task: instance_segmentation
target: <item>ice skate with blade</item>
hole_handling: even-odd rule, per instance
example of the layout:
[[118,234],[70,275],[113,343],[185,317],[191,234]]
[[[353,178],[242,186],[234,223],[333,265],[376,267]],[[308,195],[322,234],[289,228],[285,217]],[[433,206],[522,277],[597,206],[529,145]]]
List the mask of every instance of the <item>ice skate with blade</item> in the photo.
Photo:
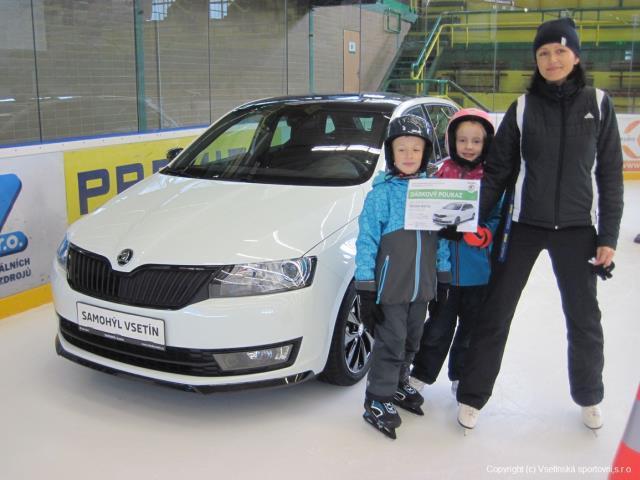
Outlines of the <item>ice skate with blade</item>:
[[464,431],[465,437],[469,431],[475,428],[480,411],[477,409],[468,405],[459,402],[458,418],[457,419],[459,424],[463,427]]
[[416,377],[410,376],[408,379],[410,386],[414,388],[417,392],[421,393],[424,388],[426,384],[426,383]]
[[373,426],[387,437],[392,439],[396,439],[395,429],[401,425],[401,419],[392,402],[382,402],[377,400],[365,399],[365,403],[364,405],[365,411],[363,415],[364,420]]
[[582,407],[581,412],[582,416],[582,420],[585,426],[591,430],[596,437],[598,436],[598,430],[603,427],[602,413],[599,405],[588,406]]
[[424,415],[421,405],[424,403],[424,399],[420,393],[413,387],[410,385],[408,377],[400,382],[396,391],[393,397],[393,402],[395,405],[420,416]]

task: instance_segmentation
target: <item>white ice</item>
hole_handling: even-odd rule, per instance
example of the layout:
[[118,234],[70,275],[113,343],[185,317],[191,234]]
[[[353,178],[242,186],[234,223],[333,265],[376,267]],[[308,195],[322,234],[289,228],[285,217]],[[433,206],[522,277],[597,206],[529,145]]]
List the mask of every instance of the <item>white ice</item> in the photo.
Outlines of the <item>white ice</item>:
[[604,479],[621,439],[638,388],[640,357],[640,245],[632,241],[640,231],[640,181],[625,183],[625,208],[613,279],[598,284],[605,334],[605,378],[604,425],[597,437],[581,424],[579,408],[572,402],[568,392],[565,331],[558,293],[546,253],[539,258],[518,308],[493,397],[482,412],[476,429],[466,437],[456,422],[456,406],[444,368],[436,385],[427,388],[424,418],[400,411],[403,419],[396,441],[388,440],[361,419],[365,381],[351,387],[335,387],[314,380],[295,387],[206,395],[187,393],[97,372],[55,356],[56,319],[51,303],[0,321],[0,479],[174,479],[178,478],[289,479],[414,479],[559,478]]

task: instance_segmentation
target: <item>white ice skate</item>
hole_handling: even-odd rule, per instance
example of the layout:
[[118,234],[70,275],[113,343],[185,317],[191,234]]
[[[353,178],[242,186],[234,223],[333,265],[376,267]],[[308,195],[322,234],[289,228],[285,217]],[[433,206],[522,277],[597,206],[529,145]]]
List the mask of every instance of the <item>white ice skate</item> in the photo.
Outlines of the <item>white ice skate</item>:
[[477,422],[480,410],[474,408],[466,404],[460,403],[458,413],[458,422],[464,429],[465,436],[468,431],[473,429]]
[[423,389],[426,384],[417,378],[410,376],[408,381],[411,387],[415,389],[418,392],[422,392]]
[[592,406],[588,406],[582,407],[582,420],[585,426],[593,431],[597,437],[597,430],[603,426],[602,413],[599,405],[594,405]]

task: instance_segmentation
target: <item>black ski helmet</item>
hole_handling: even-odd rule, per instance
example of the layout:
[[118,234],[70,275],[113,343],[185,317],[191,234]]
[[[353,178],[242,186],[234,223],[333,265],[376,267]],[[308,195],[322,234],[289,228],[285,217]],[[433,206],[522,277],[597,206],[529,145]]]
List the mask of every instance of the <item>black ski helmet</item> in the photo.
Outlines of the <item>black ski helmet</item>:
[[421,172],[427,171],[427,167],[432,150],[433,129],[429,123],[421,117],[409,114],[397,117],[390,121],[388,128],[387,136],[384,143],[385,151],[385,158],[387,171],[396,176],[399,172],[394,163],[392,143],[395,138],[402,136],[415,136],[425,140],[425,146],[422,161],[419,170]]

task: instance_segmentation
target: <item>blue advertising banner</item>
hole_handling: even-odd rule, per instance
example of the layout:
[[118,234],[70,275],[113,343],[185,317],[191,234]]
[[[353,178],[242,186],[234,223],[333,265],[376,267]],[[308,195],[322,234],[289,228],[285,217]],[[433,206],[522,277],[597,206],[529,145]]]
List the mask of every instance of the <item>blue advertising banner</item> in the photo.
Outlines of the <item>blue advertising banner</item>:
[[48,153],[0,159],[0,299],[47,283],[57,245],[61,240],[67,225],[64,185],[64,172],[61,153]]

